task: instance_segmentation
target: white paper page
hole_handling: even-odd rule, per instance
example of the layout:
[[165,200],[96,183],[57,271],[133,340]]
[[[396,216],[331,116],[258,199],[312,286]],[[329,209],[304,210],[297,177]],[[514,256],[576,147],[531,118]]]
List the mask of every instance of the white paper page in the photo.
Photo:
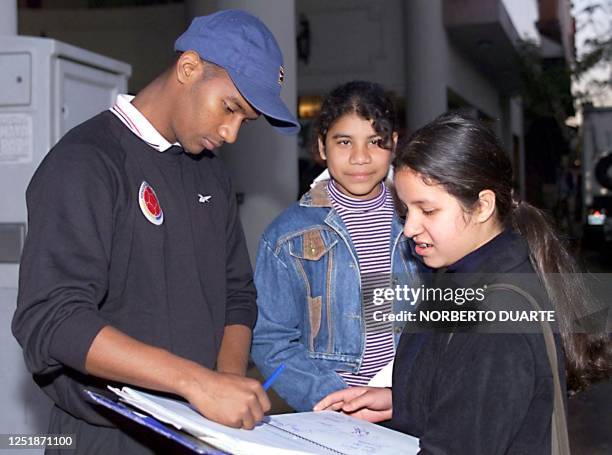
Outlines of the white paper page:
[[126,402],[152,415],[162,422],[170,424],[179,429],[187,432],[220,449],[237,455],[266,454],[282,455],[303,454],[331,454],[329,450],[321,449],[283,431],[269,425],[262,424],[251,430],[235,429],[210,421],[194,410],[186,403],[150,394],[125,387],[120,390],[110,387],[108,388],[118,395]]
[[416,454],[419,450],[419,442],[417,438],[401,433],[361,420],[353,418],[341,413],[328,411],[317,412],[286,414],[275,416],[270,416],[270,423],[291,432],[311,440],[324,441],[325,446],[341,453],[353,455],[395,455],[399,454],[406,455]]
[[392,382],[393,368],[394,360],[391,360],[388,364],[383,367],[374,377],[372,377],[368,383],[368,386],[375,387],[392,387]]
[[[154,395],[124,387],[120,390],[108,387],[125,401],[163,421],[187,432],[218,448],[238,455],[265,454],[283,455],[296,454],[319,454],[328,455],[334,453],[350,455],[390,455],[400,453],[407,455],[419,452],[418,439],[386,428],[330,411],[286,414],[266,417],[263,423],[252,430],[235,429],[210,421],[193,409],[187,403]],[[323,446],[318,446],[307,441],[313,441]]]

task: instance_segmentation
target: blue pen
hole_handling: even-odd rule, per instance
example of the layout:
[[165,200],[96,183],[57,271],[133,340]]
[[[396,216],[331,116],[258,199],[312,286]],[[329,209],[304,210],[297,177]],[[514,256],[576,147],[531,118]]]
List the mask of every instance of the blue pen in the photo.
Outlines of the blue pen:
[[267,391],[269,388],[283,371],[285,367],[285,363],[282,363],[263,384],[263,389]]

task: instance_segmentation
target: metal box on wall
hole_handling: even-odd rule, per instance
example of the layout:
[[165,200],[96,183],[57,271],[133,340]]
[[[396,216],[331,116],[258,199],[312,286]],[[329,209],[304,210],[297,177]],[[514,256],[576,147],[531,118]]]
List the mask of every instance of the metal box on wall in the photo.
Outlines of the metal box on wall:
[[24,197],[26,187],[35,169],[52,146],[69,130],[86,119],[111,106],[117,94],[126,91],[131,68],[128,64],[51,39],[19,36],[0,36],[0,138],[0,192],[3,196],[0,223],[25,222],[26,212]]

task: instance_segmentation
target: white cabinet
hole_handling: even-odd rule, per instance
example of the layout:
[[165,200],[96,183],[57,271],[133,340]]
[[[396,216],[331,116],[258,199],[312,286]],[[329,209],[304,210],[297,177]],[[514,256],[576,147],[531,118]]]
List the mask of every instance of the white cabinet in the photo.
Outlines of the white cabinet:
[[29,105],[31,100],[31,55],[25,52],[19,53],[4,53],[0,54],[0,105],[5,106],[12,106],[10,105],[20,106]]
[[64,59],[56,59],[54,63],[54,77],[57,88],[54,93],[58,100],[54,105],[54,137],[57,141],[69,130],[113,104],[118,93],[125,92],[125,75],[113,73],[96,68],[90,67]]

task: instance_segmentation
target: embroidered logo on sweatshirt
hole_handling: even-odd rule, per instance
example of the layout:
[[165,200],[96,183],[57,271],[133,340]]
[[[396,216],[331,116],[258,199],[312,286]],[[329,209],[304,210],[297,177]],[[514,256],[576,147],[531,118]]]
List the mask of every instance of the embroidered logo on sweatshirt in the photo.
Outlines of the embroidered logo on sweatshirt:
[[212,195],[205,195],[207,196],[198,193],[198,202],[201,203],[209,203],[212,197]]
[[162,224],[164,219],[163,212],[159,203],[159,201],[153,188],[144,180],[141,184],[139,192],[139,204],[142,212],[146,219],[153,224],[158,226]]

